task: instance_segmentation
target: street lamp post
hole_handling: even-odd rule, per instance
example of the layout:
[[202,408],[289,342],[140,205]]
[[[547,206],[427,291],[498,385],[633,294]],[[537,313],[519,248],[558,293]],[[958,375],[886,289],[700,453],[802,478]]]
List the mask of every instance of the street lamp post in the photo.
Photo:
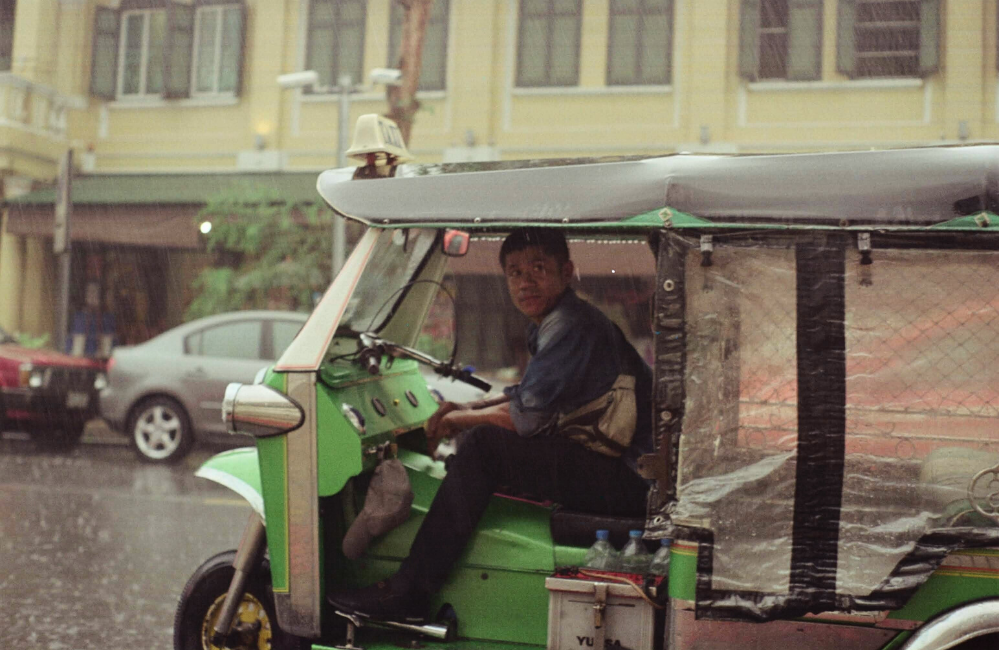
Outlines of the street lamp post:
[[[342,169],[347,166],[346,152],[349,144],[350,114],[350,94],[355,90],[352,75],[344,73],[338,77],[336,89],[338,94],[339,102],[337,155],[337,166]],[[345,219],[335,214],[333,218],[332,267],[332,274],[334,278],[344,264],[346,249]],[[313,87],[318,84],[318,72],[311,70],[279,75],[278,84],[283,88],[304,88]],[[377,68],[370,72],[372,84],[399,85],[401,81],[401,72],[395,69]]]
[[[337,163],[339,168],[347,167],[346,152],[348,145],[350,118],[350,94],[353,89],[353,82],[350,74],[341,74],[338,79],[339,105],[338,128]],[[344,219],[335,213],[333,220],[332,277],[335,277],[344,264],[346,236]]]

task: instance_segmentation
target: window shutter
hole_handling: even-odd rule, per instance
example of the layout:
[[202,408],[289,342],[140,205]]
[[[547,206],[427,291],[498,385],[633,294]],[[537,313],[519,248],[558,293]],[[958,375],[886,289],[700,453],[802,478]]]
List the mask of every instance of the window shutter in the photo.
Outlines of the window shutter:
[[856,74],[855,35],[855,25],[856,5],[855,0],[839,0],[838,7],[837,42],[837,71],[853,78]]
[[818,80],[821,75],[822,41],[822,0],[789,0],[787,63],[787,77],[791,80]]
[[195,6],[171,2],[167,9],[167,27],[164,48],[164,88],[163,95],[168,98],[182,98],[190,96],[192,51]]
[[760,14],[761,9],[760,0],[742,0],[741,5],[740,36],[739,65],[740,76],[752,81],[758,79],[759,65],[759,36]]
[[92,54],[90,92],[93,96],[105,99],[112,100],[116,97],[118,52],[119,15],[117,10],[98,6],[95,15]]
[[939,68],[939,36],[940,14],[940,0],[922,0],[920,10],[920,35],[919,66],[920,74],[924,76],[936,72]]

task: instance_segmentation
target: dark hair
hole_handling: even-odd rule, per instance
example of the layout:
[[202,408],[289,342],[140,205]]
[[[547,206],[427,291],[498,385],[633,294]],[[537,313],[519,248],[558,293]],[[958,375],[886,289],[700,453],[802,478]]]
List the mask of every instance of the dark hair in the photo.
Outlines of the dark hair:
[[548,228],[523,228],[511,232],[504,241],[499,252],[499,260],[501,268],[505,268],[505,262],[508,254],[520,251],[530,247],[538,247],[546,254],[555,258],[560,266],[569,260],[569,252],[565,236],[561,231]]

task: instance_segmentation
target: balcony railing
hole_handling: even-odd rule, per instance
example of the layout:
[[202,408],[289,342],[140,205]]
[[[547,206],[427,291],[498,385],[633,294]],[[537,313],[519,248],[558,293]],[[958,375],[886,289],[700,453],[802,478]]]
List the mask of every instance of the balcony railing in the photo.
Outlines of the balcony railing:
[[48,86],[30,81],[9,72],[0,72],[0,127],[11,127],[63,140],[67,135],[67,113],[70,108],[78,108],[79,99],[69,97]]

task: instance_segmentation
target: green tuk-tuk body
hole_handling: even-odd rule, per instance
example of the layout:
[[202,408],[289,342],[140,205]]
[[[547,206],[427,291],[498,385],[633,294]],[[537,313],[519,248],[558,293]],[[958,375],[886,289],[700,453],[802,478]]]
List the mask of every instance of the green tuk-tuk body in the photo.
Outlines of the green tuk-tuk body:
[[[644,527],[647,539],[673,538],[669,581],[656,633],[665,648],[793,647],[946,648],[972,638],[997,638],[997,146],[978,146],[854,153],[732,157],[702,156],[399,167],[391,177],[339,169],[320,175],[318,191],[334,210],[369,227],[299,336],[254,390],[267,390],[285,405],[241,420],[249,405],[235,390],[225,406],[233,428],[256,435],[256,448],[229,452],[209,460],[198,473],[244,495],[256,512],[244,540],[265,534],[273,605],[271,626],[321,649],[344,646],[344,623],[324,601],[328,588],[366,585],[397,570],[447,470],[429,456],[421,428],[437,406],[414,360],[383,358],[376,376],[354,363],[362,331],[402,346],[413,346],[450,259],[440,246],[444,230],[454,227],[486,240],[518,227],[559,227],[572,239],[631,241],[653,248],[656,262],[652,333],[655,345],[655,453],[642,459],[641,470],[651,483],[647,521],[614,521],[500,496],[494,498],[460,564],[428,609],[458,616],[458,638],[451,648],[553,644],[546,579],[561,567],[580,565],[594,528]],[[371,469],[389,455],[406,465],[415,496],[409,521],[376,541],[360,561],[346,560],[340,539],[363,505]],[[366,648],[395,647],[402,632],[365,626],[355,641]],[[253,575],[265,544],[261,536],[256,553],[237,555],[236,572]],[[217,608],[202,617],[207,637],[219,615]]]

